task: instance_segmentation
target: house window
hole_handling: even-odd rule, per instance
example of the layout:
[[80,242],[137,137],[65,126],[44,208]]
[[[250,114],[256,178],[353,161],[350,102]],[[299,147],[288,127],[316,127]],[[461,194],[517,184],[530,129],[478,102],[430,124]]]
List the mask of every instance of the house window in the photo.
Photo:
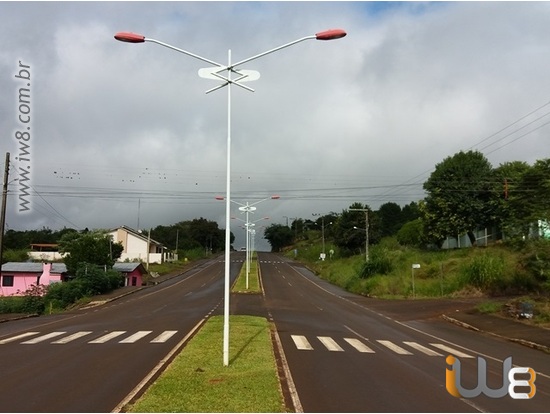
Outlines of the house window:
[[2,277],[2,281],[1,285],[4,287],[13,287],[14,285],[14,276],[12,275],[5,275],[3,276]]

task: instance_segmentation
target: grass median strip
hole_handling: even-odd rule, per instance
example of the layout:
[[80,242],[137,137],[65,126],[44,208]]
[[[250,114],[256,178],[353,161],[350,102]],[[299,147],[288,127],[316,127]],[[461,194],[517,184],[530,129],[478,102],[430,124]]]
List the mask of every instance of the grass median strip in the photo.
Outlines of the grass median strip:
[[259,274],[257,258],[253,256],[253,258],[250,262],[248,280],[248,290],[246,284],[246,263],[244,263],[242,267],[238,277],[232,288],[232,293],[261,293],[261,290],[259,280]]
[[285,412],[270,335],[270,324],[265,318],[248,316],[230,316],[230,361],[229,366],[223,366],[223,316],[215,316],[210,318],[163,373],[135,403],[127,407],[124,411],[129,412]]

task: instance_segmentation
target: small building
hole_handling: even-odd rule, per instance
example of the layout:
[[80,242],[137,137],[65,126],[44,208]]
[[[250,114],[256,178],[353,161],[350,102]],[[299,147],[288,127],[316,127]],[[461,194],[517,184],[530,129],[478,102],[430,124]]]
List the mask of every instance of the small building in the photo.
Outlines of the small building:
[[42,263],[20,262],[9,262],[2,265],[1,269],[0,284],[0,296],[12,296],[10,295],[21,296],[33,285],[42,285],[47,286],[52,283],[58,283],[66,280],[66,267],[64,263]]
[[125,279],[124,286],[143,286],[143,277],[147,272],[147,271],[141,262],[118,262],[113,265],[113,269],[122,273]]
[[123,251],[119,260],[120,262],[131,261],[139,261],[147,263],[163,263],[167,261],[174,261],[175,257],[163,244],[148,237],[140,232],[126,226],[122,226],[107,232],[112,236],[114,244],[120,242],[123,247]]
[[43,262],[48,262],[60,260],[67,254],[58,252],[58,244],[46,243],[34,243],[30,245],[30,250],[28,253],[29,257],[33,260],[39,260]]

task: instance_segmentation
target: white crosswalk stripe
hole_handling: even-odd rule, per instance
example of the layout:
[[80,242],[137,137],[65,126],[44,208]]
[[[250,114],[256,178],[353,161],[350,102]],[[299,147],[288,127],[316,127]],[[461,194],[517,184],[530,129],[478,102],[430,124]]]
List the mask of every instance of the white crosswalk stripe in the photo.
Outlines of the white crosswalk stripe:
[[108,341],[124,334],[127,331],[113,331],[94,340],[87,342],[93,344],[104,343],[108,342]]
[[[416,355],[420,354],[432,357],[443,357],[444,355],[436,350],[430,348],[417,342],[411,341],[403,341],[402,343],[414,351],[418,351]],[[345,337],[341,339],[352,347],[352,351],[368,354],[373,354],[377,352],[358,338],[349,338]],[[350,351],[350,348],[345,349],[339,344],[340,340],[327,336],[315,336],[327,350],[334,352],[341,352]],[[389,340],[376,340],[376,342],[399,355],[414,355],[414,353],[397,344]],[[291,335],[294,344],[298,350],[305,350],[312,351],[314,348],[305,335]],[[473,358],[472,356],[442,344],[434,343],[430,343],[429,345],[441,351],[442,350],[458,357],[469,358]],[[363,340],[368,341],[365,337]]]
[[119,343],[135,343],[135,342],[151,333],[153,331],[139,331],[134,334],[120,341]]
[[298,350],[313,350],[313,348],[309,342],[307,340],[305,336],[295,335],[291,335],[291,336]]
[[0,344],[6,344],[12,342],[14,342],[20,339],[39,334],[39,332],[28,332],[8,338],[5,339],[0,341]]
[[405,344],[429,356],[443,356],[443,355],[422,345],[415,342],[412,342],[404,341],[404,345]]
[[74,333],[68,336],[52,342],[52,344],[65,344],[71,342],[84,336],[88,335],[92,333],[92,331],[82,331]]
[[150,342],[152,343],[164,343],[174,335],[178,332],[174,330],[167,330],[169,331],[164,331],[163,333],[159,335]]
[[47,334],[22,342],[22,344],[34,344],[45,341],[52,338],[65,334],[67,332],[50,332],[52,333]]
[[391,350],[396,353],[402,355],[412,355],[412,353],[397,345],[390,341],[386,340],[377,340],[377,342]]
[[362,353],[374,353],[375,351],[370,348],[359,340],[355,338],[345,338],[343,339],[358,351]]
[[328,349],[326,350],[332,351],[343,352],[344,350],[330,337],[318,336],[319,341]]
[[468,354],[466,354],[462,352],[447,346],[443,344],[439,344],[431,343],[430,345],[434,346],[435,347],[451,354],[454,356],[464,358],[474,358],[474,357]]
[[[55,331],[38,336],[40,332],[30,331],[0,340],[0,345],[21,341],[32,336],[36,336],[19,343],[21,344],[30,345],[44,342],[48,342],[52,344],[64,345],[95,333],[92,331],[80,331],[58,338],[63,335],[67,334],[67,332]],[[103,332],[99,337],[86,342],[90,344],[101,344],[106,343],[127,333],[127,331],[112,331],[107,333]],[[145,331],[138,331],[119,341],[120,344],[134,343],[153,333],[152,329]],[[177,333],[177,330],[167,330],[162,332],[152,339],[149,343],[165,343]],[[55,338],[59,339],[53,340]]]

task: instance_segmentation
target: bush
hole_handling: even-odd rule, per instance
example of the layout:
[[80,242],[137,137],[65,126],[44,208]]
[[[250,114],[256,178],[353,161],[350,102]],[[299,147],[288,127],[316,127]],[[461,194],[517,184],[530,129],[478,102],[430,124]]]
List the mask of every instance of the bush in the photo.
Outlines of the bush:
[[391,272],[393,268],[392,261],[389,256],[388,250],[383,247],[377,246],[371,250],[371,254],[369,256],[369,261],[364,264],[360,272],[360,278],[367,278],[373,276],[377,274],[383,275],[387,274]]
[[124,278],[119,272],[112,270],[106,271],[92,264],[88,264],[80,267],[77,271],[76,278],[68,282],[51,284],[48,288],[44,303],[51,303],[54,308],[65,308],[82,298],[105,293],[122,286],[124,282]]
[[17,313],[22,313],[23,305],[23,297],[9,296],[7,297],[0,297],[0,314]]
[[46,287],[42,285],[31,285],[31,287],[25,291],[23,298],[22,305],[22,313],[41,314],[45,311],[45,305],[44,296],[46,291]]
[[475,257],[461,268],[461,274],[467,284],[482,289],[490,289],[494,287],[499,279],[502,279],[506,268],[504,258],[495,256],[488,254],[484,254]]
[[521,263],[529,273],[530,273],[539,281],[543,283],[550,281],[550,240],[540,239],[532,242],[527,245],[528,252],[524,254],[521,260]]
[[32,284],[31,287],[24,292],[22,296],[18,296],[0,297],[0,314],[9,313],[19,313],[36,314],[34,313],[43,314],[45,307],[44,295],[46,288],[41,285],[38,286]]

